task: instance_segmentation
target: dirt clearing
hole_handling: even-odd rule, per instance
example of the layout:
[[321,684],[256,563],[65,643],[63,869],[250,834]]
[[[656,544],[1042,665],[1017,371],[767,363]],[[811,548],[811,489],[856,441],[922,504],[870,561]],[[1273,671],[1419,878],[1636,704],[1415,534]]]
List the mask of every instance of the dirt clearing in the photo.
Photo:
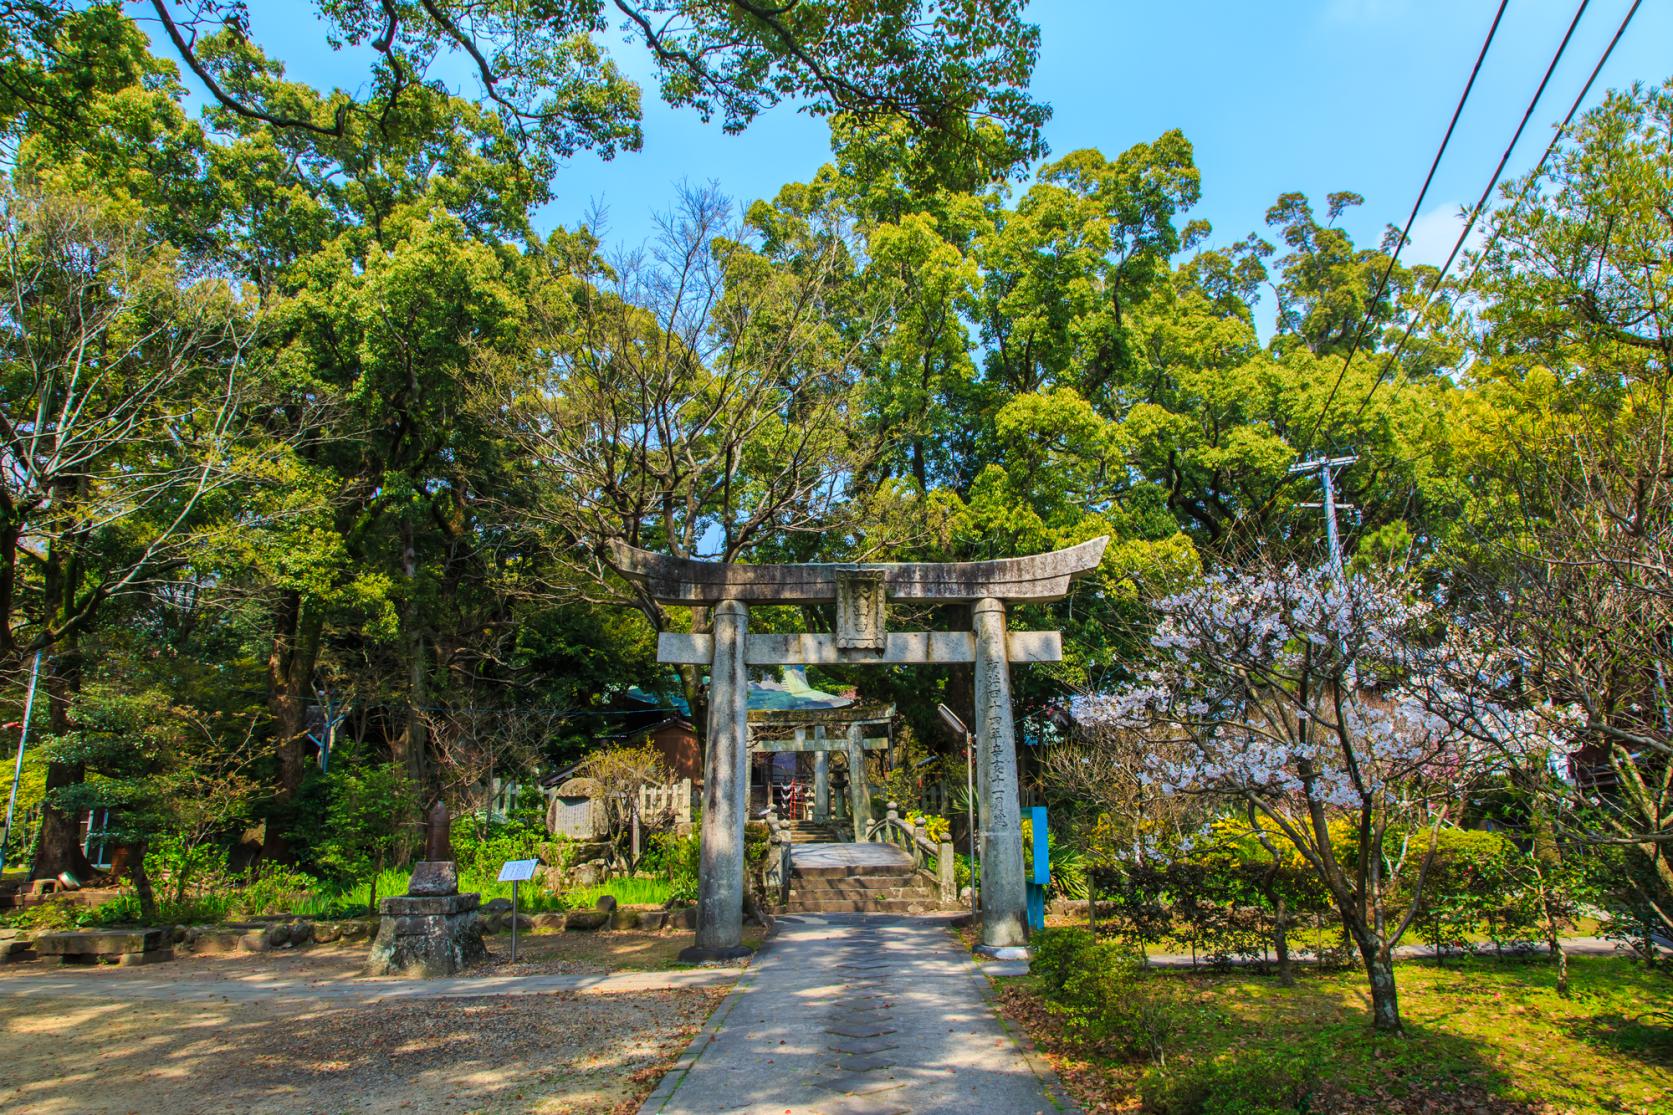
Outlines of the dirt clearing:
[[72,1002],[49,1005],[0,997],[0,1027],[7,1051],[0,1110],[23,1115],[102,1115],[106,1113],[309,1112],[631,1112],[706,1019],[724,991],[683,990],[617,994],[588,993],[444,999],[315,1009],[275,1003]]

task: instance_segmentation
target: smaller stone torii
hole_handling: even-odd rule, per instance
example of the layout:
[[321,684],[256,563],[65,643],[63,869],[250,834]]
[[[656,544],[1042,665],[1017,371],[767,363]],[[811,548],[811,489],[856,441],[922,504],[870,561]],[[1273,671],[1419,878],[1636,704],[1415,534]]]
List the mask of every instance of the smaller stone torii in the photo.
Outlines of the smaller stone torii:
[[[981,951],[991,956],[1026,956],[1026,902],[1009,664],[1061,660],[1061,633],[1007,631],[1007,604],[1051,601],[1067,596],[1072,579],[1096,568],[1109,541],[1105,536],[1053,553],[969,563],[742,565],[666,557],[612,540],[608,555],[611,564],[660,603],[712,608],[712,634],[660,634],[659,662],[708,666],[710,691],[705,758],[696,944],[680,954],[688,962],[739,959],[750,951],[741,945],[749,724],[747,704],[749,666],[974,663],[978,781],[984,816],[981,868],[983,919]],[[833,604],[837,605],[835,633],[749,634],[749,605]],[[889,632],[885,621],[888,599],[971,605],[973,621],[970,631]]]
[[[864,766],[864,751],[887,747],[889,729],[896,711],[894,705],[864,704],[831,708],[751,710],[748,715],[752,753],[807,752],[814,754],[814,821],[823,823],[831,818],[829,762],[831,752],[843,752],[847,757],[849,773],[850,816],[854,824],[854,840],[863,841],[870,818],[870,794]],[[882,727],[882,739],[867,734],[867,730]],[[833,737],[832,729],[841,730]]]

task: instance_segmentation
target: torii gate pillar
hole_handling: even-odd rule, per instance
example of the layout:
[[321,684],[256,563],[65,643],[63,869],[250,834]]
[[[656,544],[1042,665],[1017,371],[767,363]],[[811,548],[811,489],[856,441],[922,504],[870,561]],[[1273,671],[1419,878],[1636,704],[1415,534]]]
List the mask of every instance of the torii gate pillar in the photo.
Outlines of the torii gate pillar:
[[976,744],[983,794],[983,815],[981,868],[982,940],[976,951],[1004,959],[1027,958],[1026,891],[1020,825],[1018,772],[1007,645],[1006,610],[1003,601],[986,597],[973,606]]
[[749,956],[752,950],[741,944],[744,873],[744,827],[747,816],[749,745],[748,712],[748,676],[745,659],[748,634],[748,608],[737,600],[723,600],[713,610],[714,649],[711,670],[700,843],[699,896],[695,945],[681,951],[680,960],[692,963],[734,960]]
[[[825,750],[819,750],[814,752],[814,800],[813,819],[815,823],[822,824],[829,822],[831,818],[830,801],[829,752]],[[824,726],[817,726],[814,731],[815,740],[822,740],[825,736]]]

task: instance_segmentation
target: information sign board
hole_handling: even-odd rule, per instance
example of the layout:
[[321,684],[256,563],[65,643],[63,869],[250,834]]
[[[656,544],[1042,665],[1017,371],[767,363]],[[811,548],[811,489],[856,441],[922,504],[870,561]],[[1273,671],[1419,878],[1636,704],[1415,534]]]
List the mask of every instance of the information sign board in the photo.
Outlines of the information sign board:
[[503,865],[498,877],[498,882],[518,882],[529,881],[533,879],[535,870],[539,863],[538,859],[508,860]]

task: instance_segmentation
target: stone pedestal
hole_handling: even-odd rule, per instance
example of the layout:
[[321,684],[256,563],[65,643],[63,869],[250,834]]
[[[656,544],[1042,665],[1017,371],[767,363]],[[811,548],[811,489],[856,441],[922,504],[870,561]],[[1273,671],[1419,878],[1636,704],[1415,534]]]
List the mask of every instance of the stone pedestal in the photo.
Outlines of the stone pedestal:
[[[487,957],[478,916],[480,896],[474,893],[462,894],[412,893],[379,901],[381,920],[370,954],[367,970],[368,975],[394,975],[427,978],[451,975]],[[426,862],[414,874],[414,889],[435,887],[438,876],[451,873],[422,870],[437,865]]]

